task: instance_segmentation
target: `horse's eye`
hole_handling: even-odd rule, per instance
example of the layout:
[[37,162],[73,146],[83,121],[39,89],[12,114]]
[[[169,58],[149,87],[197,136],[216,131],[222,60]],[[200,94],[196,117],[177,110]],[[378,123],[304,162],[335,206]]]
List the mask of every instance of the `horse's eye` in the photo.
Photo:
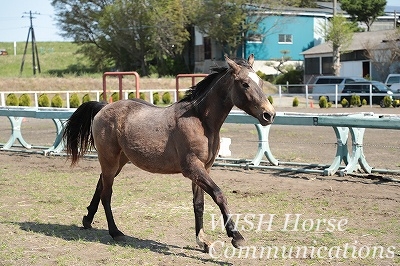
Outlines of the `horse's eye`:
[[245,82],[241,84],[243,85],[242,86],[247,89],[248,87],[249,89],[249,84]]

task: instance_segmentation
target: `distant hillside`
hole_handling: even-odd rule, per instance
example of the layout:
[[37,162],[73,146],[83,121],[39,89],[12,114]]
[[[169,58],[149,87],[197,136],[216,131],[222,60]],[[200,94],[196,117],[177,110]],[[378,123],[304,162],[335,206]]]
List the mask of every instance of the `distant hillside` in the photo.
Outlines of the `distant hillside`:
[[[68,42],[38,42],[37,45],[41,74],[36,73],[38,77],[47,77],[51,76],[56,77],[62,77],[68,75],[80,75],[88,73],[92,73],[89,62],[82,57],[82,55],[76,53],[78,47],[76,44]],[[14,42],[0,42],[0,49],[6,49],[9,55],[0,56],[0,77],[19,77],[21,65],[25,47],[25,42],[16,42],[16,55],[14,55]],[[22,75],[22,77],[33,77],[32,50],[32,44],[29,42],[27,47],[24,64]]]

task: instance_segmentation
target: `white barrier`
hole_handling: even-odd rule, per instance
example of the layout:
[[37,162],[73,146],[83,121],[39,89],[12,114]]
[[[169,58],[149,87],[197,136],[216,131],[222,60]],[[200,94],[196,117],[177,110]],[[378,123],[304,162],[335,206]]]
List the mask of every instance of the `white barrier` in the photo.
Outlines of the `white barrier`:
[[[328,126],[333,127],[337,138],[337,145],[336,154],[331,165],[326,166],[324,170],[318,170],[280,167],[286,162],[281,162],[274,157],[269,146],[269,132],[272,125],[266,126],[261,126],[256,119],[241,111],[232,111],[228,116],[225,123],[232,123],[255,124],[258,134],[258,148],[255,157],[250,161],[236,163],[236,166],[251,168],[263,167],[266,168],[307,172],[319,172],[325,175],[334,175],[337,171],[341,175],[351,173],[360,167],[367,173],[378,172],[385,172],[400,173],[400,171],[381,169],[373,169],[367,162],[364,155],[363,146],[363,140],[365,128],[400,129],[400,116],[394,115],[377,115],[371,112],[363,113],[326,114],[304,113],[286,113],[278,112],[274,124],[282,125],[301,126]],[[21,132],[23,117],[31,117],[43,119],[52,119],[55,124],[57,132],[53,145],[42,152],[46,155],[50,153],[61,153],[64,147],[61,137],[63,129],[63,122],[71,116],[75,109],[45,108],[26,108],[10,107],[6,108],[2,107],[0,110],[0,116],[5,116],[9,118],[11,125],[12,132],[7,143],[3,145],[2,150],[12,150],[12,147],[17,140],[27,150],[31,149],[31,145],[25,141]],[[352,150],[349,154],[347,143],[349,134],[351,135],[352,143]],[[262,158],[265,156],[268,160],[270,166],[262,165]],[[342,162],[348,163],[344,169],[339,169]],[[220,162],[215,165],[222,165]],[[230,165],[228,162],[224,165]]]

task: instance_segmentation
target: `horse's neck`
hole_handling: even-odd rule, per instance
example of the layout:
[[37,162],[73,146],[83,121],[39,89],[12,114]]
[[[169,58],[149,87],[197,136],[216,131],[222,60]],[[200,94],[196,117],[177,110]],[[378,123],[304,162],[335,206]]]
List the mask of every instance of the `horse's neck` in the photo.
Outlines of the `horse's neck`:
[[199,117],[203,122],[211,127],[211,128],[219,130],[224,122],[229,113],[232,109],[234,105],[231,100],[229,88],[233,85],[231,80],[227,80],[231,84],[227,84],[222,80],[217,82],[201,103],[197,108]]

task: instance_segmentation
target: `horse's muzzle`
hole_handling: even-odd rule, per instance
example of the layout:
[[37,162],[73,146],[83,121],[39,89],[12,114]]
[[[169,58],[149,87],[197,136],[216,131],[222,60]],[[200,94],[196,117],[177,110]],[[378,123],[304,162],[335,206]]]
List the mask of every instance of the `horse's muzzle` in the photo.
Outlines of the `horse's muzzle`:
[[265,126],[273,123],[274,119],[276,115],[276,112],[264,112],[263,114],[262,112],[261,119],[259,119],[261,125]]

